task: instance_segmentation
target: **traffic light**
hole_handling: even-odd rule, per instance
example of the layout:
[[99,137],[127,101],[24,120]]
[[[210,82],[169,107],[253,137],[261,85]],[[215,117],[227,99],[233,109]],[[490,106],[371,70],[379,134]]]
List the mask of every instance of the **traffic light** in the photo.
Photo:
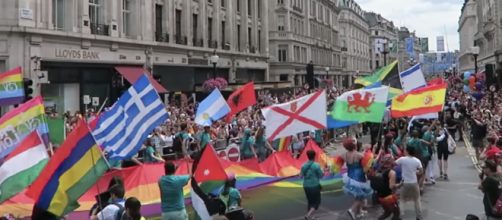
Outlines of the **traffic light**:
[[33,99],[32,98],[33,88],[32,90],[33,81],[31,79],[27,78],[23,78],[23,83],[25,94],[25,102],[31,99]]

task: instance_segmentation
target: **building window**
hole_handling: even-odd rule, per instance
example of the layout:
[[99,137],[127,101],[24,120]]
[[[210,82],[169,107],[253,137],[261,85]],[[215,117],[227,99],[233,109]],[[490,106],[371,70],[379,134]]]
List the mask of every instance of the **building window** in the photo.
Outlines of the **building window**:
[[176,33],[175,39],[177,44],[183,44],[186,42],[182,42],[185,40],[184,39],[182,36],[181,21],[182,11],[180,10],[176,10],[175,13],[175,35]]
[[212,0],[207,0],[208,2],[208,3],[212,4]]
[[379,34],[379,32],[377,31],[375,31],[375,35],[378,36]]
[[[163,6],[158,4],[156,4],[155,7],[155,33],[156,41],[160,41],[162,42],[166,40],[164,40],[163,31],[162,25],[163,23],[163,15],[162,17],[163,10]],[[124,31],[124,33],[125,33],[127,34],[128,33]],[[124,16],[124,21],[125,19],[125,14]],[[126,1],[130,1],[128,0],[123,0]]]
[[[126,36],[130,35],[131,15],[131,7],[132,3],[131,0],[122,0],[122,34],[123,32]],[[160,6],[160,10],[162,13],[162,7],[161,5],[157,5],[156,3],[156,15],[155,13],[156,18],[156,22],[161,21],[162,21],[162,14],[161,12],[159,16],[158,12],[158,7]],[[157,30],[159,24],[156,24],[156,32]],[[160,19],[159,17],[160,15]]]
[[284,0],[279,0],[277,1],[278,5],[283,5],[284,4]]
[[93,24],[97,24],[96,25],[100,23],[100,4],[99,0],[89,0],[89,16],[91,25]]
[[[237,28],[237,47],[238,51],[241,51],[241,27],[238,23]],[[239,3],[240,0],[238,0]]]
[[[213,22],[212,18],[208,17],[208,21],[207,19],[208,25],[208,34],[207,38],[209,42],[209,44],[213,44],[212,33],[213,35]],[[216,48],[215,46],[214,48]]]
[[288,74],[280,74],[279,79],[281,82],[287,82],[288,80]]
[[247,0],[248,6],[248,11],[247,9],[248,15],[249,16],[253,15],[252,14],[252,2],[253,4],[252,0]]
[[195,46],[201,46],[203,45],[199,45],[197,33],[198,27],[198,16],[197,14],[193,14],[192,19],[192,28],[193,44]]
[[257,17],[260,18],[261,18],[261,12],[262,14],[261,10],[261,6],[262,2],[261,1],[263,0],[257,0]]
[[225,6],[225,1],[227,0],[220,0],[221,6],[222,7],[224,8]]
[[295,62],[301,62],[300,53],[300,47],[298,46],[294,46],[294,56]]
[[53,0],[52,2],[53,6],[52,17],[52,21],[55,29],[59,30],[63,30],[64,29],[65,13],[65,0]]
[[279,45],[278,54],[278,61],[281,62],[286,62],[287,60],[287,45]]
[[284,24],[285,26],[284,22],[285,24],[285,16],[281,16],[283,15],[279,16],[278,17],[278,31],[284,31],[285,29]]
[[255,52],[255,49],[252,43],[252,29],[250,28],[248,28],[248,39],[247,39],[250,52],[253,53]]
[[241,9],[240,10],[241,6],[240,8],[241,4],[240,6],[241,0],[236,0],[236,8],[238,13],[240,13],[240,11]]
[[223,49],[225,49],[226,41],[225,43],[226,39],[225,33],[226,35],[225,29],[226,31],[225,21],[222,21],[221,24],[221,44]]

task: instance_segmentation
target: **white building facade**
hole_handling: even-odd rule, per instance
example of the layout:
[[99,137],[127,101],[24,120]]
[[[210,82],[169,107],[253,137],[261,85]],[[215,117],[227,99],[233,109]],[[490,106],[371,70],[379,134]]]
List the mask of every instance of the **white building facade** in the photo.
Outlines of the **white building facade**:
[[397,59],[398,29],[394,26],[393,22],[386,19],[379,14],[372,12],[367,12],[365,16],[368,22],[370,29],[370,55],[371,59],[370,64],[370,69],[373,71],[392,62]]
[[338,19],[339,9],[334,0],[269,0],[269,13],[270,65],[270,79],[273,81],[288,81],[293,83],[298,86],[306,83],[306,66],[311,60],[314,65],[314,71],[318,78],[328,78],[333,79],[339,76],[341,72],[341,62],[339,42],[339,26]]
[[464,4],[462,8],[462,12],[459,21],[459,26],[458,30],[459,34],[459,58],[458,56],[459,63],[458,70],[461,74],[466,71],[474,71],[474,58],[472,53],[472,49],[474,46],[474,38],[477,31],[477,14],[476,16],[477,6],[476,1],[472,0],[465,0]]
[[[180,91],[191,92],[206,80],[215,76],[226,78],[229,82],[268,81],[268,0],[67,0],[1,0],[0,11],[0,71],[20,66],[24,67],[24,75],[33,79],[36,94],[42,94],[48,103],[55,106],[58,112],[83,109],[82,96],[98,97],[102,101],[108,98],[112,102],[120,95],[124,72],[119,72],[116,67],[123,67],[131,71],[151,70],[159,79],[162,85],[170,91]],[[217,71],[213,73],[213,64],[208,60],[214,53],[218,54]]]
[[347,86],[352,86],[353,79],[358,76],[367,75],[371,73],[370,64],[370,34],[369,25],[365,17],[365,13],[357,3],[353,0],[339,0],[338,4],[341,9],[339,17],[340,29],[340,36],[342,52],[342,70],[343,68],[342,76],[343,84]]

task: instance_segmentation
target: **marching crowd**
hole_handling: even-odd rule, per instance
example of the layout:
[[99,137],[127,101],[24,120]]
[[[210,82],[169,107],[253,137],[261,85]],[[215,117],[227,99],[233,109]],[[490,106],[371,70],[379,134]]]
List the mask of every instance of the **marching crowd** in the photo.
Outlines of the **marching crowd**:
[[[343,178],[345,192],[355,198],[353,204],[347,213],[352,219],[359,219],[367,214],[365,206],[371,198],[382,206],[383,212],[377,219],[401,219],[400,202],[412,201],[415,205],[416,219],[423,219],[421,208],[421,196],[427,184],[435,184],[436,179],[449,180],[448,165],[448,158],[454,151],[454,141],[468,141],[476,151],[476,157],[482,167],[479,189],[484,193],[483,202],[487,219],[497,219],[502,217],[502,202],[499,198],[502,179],[500,154],[502,150],[502,96],[500,92],[484,94],[484,97],[474,97],[462,91],[462,85],[451,79],[444,110],[437,119],[419,119],[411,121],[405,118],[391,119],[381,124],[366,123],[352,126],[344,131],[347,136],[342,144],[346,151],[341,157],[345,163],[347,171]],[[256,157],[261,162],[277,149],[277,143],[267,141],[264,136],[263,121],[260,109],[273,104],[286,102],[308,94],[308,89],[297,89],[277,95],[266,91],[258,91],[257,104],[238,114],[229,122],[222,120],[215,122],[212,126],[200,127],[194,123],[196,108],[196,103],[185,95],[172,97],[166,107],[170,118],[152,133],[144,145],[144,149],[138,156],[143,159],[132,158],[133,164],[165,162],[165,174],[159,181],[162,203],[163,219],[188,219],[183,201],[182,189],[192,177],[174,175],[176,168],[169,160],[180,157],[195,158],[198,152],[209,144],[218,149],[223,149],[229,146],[239,146],[242,159]],[[307,154],[309,161],[302,167],[300,175],[304,178],[304,189],[308,202],[308,211],[304,219],[315,219],[313,213],[319,207],[321,198],[321,188],[319,183],[325,168],[314,162],[315,152],[310,150]],[[324,148],[340,132],[332,130],[317,130],[298,134],[292,137],[292,141],[288,148],[295,157],[302,151],[308,139],[312,139]],[[224,197],[217,197],[218,201],[223,201],[220,210],[215,211],[214,219],[227,219],[224,214],[241,204],[241,195],[235,187],[235,178],[229,178],[223,191]],[[123,188],[118,190],[110,186],[109,195],[112,200],[117,200],[120,205],[102,207],[104,213],[108,207],[111,213],[135,213],[140,204],[135,198],[123,199]],[[361,163],[365,151],[373,151],[375,163],[370,169],[365,169]],[[94,118],[95,113],[91,110],[84,115],[77,113],[72,116],[67,113],[67,129],[71,130],[74,119],[80,117]],[[328,109],[332,108],[336,98],[347,90],[330,89],[328,93]],[[371,137],[370,143],[362,143],[360,137],[368,132]],[[98,219],[112,219],[95,212],[91,215]],[[245,212],[239,218],[252,220],[252,214]],[[127,166],[127,163],[118,163],[114,167]]]

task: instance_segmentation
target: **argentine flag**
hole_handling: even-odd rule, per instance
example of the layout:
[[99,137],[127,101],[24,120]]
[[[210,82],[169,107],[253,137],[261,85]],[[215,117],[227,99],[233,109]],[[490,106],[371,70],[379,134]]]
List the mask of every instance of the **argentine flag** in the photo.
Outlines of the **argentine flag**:
[[230,108],[222,95],[218,89],[214,89],[213,92],[200,103],[197,109],[195,121],[196,124],[204,126],[211,126],[212,122],[218,120],[226,115],[230,112]]

